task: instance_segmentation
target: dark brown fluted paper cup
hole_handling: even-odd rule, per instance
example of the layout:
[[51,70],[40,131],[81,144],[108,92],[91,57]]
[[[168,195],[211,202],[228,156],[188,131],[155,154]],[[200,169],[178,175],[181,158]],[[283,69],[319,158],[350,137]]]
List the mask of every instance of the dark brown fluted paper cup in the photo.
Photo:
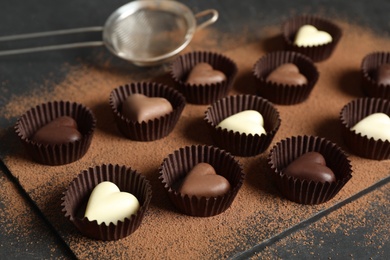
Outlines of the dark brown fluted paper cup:
[[[238,156],[252,156],[257,155],[263,152],[267,149],[280,126],[281,120],[278,112],[272,103],[258,96],[250,95],[239,95],[235,96],[229,96],[216,102],[206,110],[204,119],[208,126],[210,132],[215,144],[219,147],[226,150],[231,153]],[[246,110],[254,110],[259,112],[263,116],[266,135],[255,135],[236,132],[221,128],[216,126],[227,117]]]
[[[302,204],[319,204],[330,200],[336,195],[349,180],[352,176],[351,164],[346,155],[337,145],[323,138],[312,136],[295,136],[278,142],[272,149],[268,158],[268,162],[272,171],[271,175],[278,188],[283,195],[290,200]],[[324,183],[297,179],[294,177],[288,176],[283,173],[284,169],[291,163],[300,156],[308,152],[312,151],[321,153],[326,160],[326,164],[334,173],[337,181]]]
[[[303,54],[287,51],[276,51],[268,54],[259,59],[254,65],[253,72],[257,82],[256,87],[257,94],[276,104],[288,105],[300,103],[308,98],[319,77],[319,72],[311,59]],[[289,85],[272,82],[266,80],[270,73],[280,66],[287,63],[292,63],[298,67],[300,73],[305,76],[307,80],[307,84],[299,85]]]
[[[239,163],[232,155],[216,147],[197,145],[183,147],[175,151],[164,159],[159,169],[160,179],[172,203],[183,213],[188,215],[202,217],[208,217],[220,214],[228,209],[232,203],[243,183],[245,176]],[[217,174],[224,176],[229,181],[231,188],[226,194],[216,197],[206,197],[188,196],[177,191],[174,187],[178,182],[182,181],[188,172],[197,164],[202,162],[207,163],[213,166]]]
[[361,157],[378,160],[383,160],[390,159],[390,142],[387,140],[375,140],[366,136],[351,130],[351,128],[364,118],[374,113],[383,113],[390,116],[390,101],[388,100],[377,98],[360,98],[352,101],[343,107],[340,113],[340,119],[342,126],[342,132],[345,143],[351,152]]
[[[83,171],[72,181],[67,189],[64,193],[62,206],[64,214],[84,236],[95,239],[107,241],[120,239],[128,236],[138,229],[149,206],[152,194],[151,186],[148,180],[138,172],[125,166],[113,165],[109,164],[107,165],[103,164]],[[140,207],[136,215],[131,215],[123,221],[118,221],[116,225],[111,222],[108,226],[104,222],[99,225],[96,220],[90,221],[84,216],[87,203],[90,195],[95,186],[104,181],[109,181],[117,185],[121,192],[128,192],[134,195],[139,201]]]
[[[36,162],[47,165],[61,165],[71,163],[83,157],[87,151],[91,143],[95,127],[96,127],[96,120],[91,110],[81,104],[67,101],[55,101],[42,104],[30,109],[19,118],[15,126],[15,130],[23,145],[28,153]],[[54,145],[37,143],[31,139],[36,131],[53,120],[62,116],[67,116],[71,117],[76,121],[78,130],[82,136],[81,140],[63,144]]]
[[[332,22],[328,20],[316,16],[305,15],[301,16],[294,17],[288,20],[283,24],[282,29],[283,36],[286,46],[288,50],[301,53],[311,58],[315,62],[323,61],[329,58],[333,52],[342,36],[342,31],[340,27]],[[302,26],[307,24],[312,25],[319,30],[328,32],[332,37],[332,42],[325,44],[313,46],[301,47],[294,44],[295,35]]]
[[[171,74],[172,77],[175,82],[177,88],[186,98],[187,102],[195,104],[209,104],[221,98],[226,96],[231,88],[238,70],[236,63],[229,58],[221,54],[210,52],[204,52],[198,51],[185,54],[180,56],[172,63]],[[218,70],[224,73],[226,77],[225,81],[213,84],[198,85],[194,85],[186,83],[186,80],[193,67],[199,63],[208,63],[216,70]]]
[[378,84],[376,78],[376,74],[379,67],[383,64],[390,64],[390,52],[375,52],[367,55],[362,61],[361,67],[362,79],[362,84],[363,90],[365,94],[371,97],[390,99],[390,85]]
[[[152,82],[137,82],[118,87],[111,92],[109,102],[115,118],[115,120],[120,131],[124,136],[130,139],[138,141],[153,141],[165,137],[171,133],[180,117],[181,114],[185,106],[185,99],[181,93],[174,89],[165,85]],[[136,93],[142,94],[148,97],[159,97],[167,99],[171,103],[173,110],[171,113],[149,121],[140,123],[136,121],[131,121],[123,116],[121,110],[123,101],[130,95]]]

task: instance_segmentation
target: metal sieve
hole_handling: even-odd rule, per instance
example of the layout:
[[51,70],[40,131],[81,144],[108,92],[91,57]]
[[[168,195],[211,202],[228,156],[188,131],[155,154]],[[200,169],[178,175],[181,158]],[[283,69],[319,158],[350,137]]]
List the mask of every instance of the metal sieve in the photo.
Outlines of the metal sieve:
[[[93,27],[81,28],[7,36],[0,37],[0,41],[8,41],[69,34],[102,31],[102,41],[81,42],[75,43],[27,48],[21,49],[0,51],[0,56],[54,50],[98,46],[106,46],[110,52],[119,57],[129,61],[139,66],[148,66],[160,64],[172,58],[185,48],[191,40],[196,30],[203,28],[215,22],[218,18],[218,12],[213,9],[208,9],[195,14],[186,6],[178,2],[169,0],[139,0],[128,3],[122,6],[109,16],[103,27],[99,26]],[[197,19],[207,19],[197,25]]]

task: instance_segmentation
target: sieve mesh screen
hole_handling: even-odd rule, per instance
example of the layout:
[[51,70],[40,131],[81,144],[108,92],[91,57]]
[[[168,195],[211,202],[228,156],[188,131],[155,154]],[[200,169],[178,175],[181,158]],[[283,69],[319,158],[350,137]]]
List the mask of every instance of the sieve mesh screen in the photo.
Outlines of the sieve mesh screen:
[[128,57],[137,57],[137,59],[149,58],[163,55],[175,50],[185,42],[188,29],[187,23],[184,17],[180,15],[162,10],[148,9],[142,9],[137,11],[125,18],[117,22],[112,29],[112,41],[115,48],[118,52],[123,54]]

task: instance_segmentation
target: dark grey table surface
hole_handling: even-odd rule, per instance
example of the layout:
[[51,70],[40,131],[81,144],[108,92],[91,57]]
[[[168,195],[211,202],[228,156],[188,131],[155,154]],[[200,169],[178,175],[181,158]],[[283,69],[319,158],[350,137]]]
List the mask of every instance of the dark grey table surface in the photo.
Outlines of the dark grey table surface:
[[[277,258],[294,259],[331,257],[333,259],[343,259],[347,258],[358,259],[386,259],[390,254],[390,245],[387,240],[389,229],[389,219],[385,217],[390,214],[388,204],[372,203],[365,207],[365,217],[361,224],[349,230],[349,235],[326,231],[330,228],[325,220],[327,214],[337,214],[345,218],[354,218],[342,210],[343,204],[331,209],[308,222],[300,225],[235,257],[243,259],[251,257],[258,258]],[[244,1],[226,0],[188,0],[183,2],[195,12],[209,8],[216,8],[221,13],[218,21],[214,26],[219,30],[233,35],[239,32],[244,24],[248,29],[274,24],[279,24],[291,15],[300,13],[325,14],[330,18],[340,18],[372,29],[376,33],[389,36],[390,24],[388,17],[390,2],[385,0],[356,1],[322,0],[312,1],[297,0],[293,1],[283,0],[264,1],[248,0]],[[99,0],[83,0],[54,1],[46,0],[31,1],[19,0],[8,1],[0,0],[0,36],[52,30],[103,25],[107,17],[116,9],[127,2],[122,0],[103,1]],[[25,205],[24,220],[33,223],[31,232],[27,234],[7,228],[8,218],[14,217],[6,214],[13,205],[0,200],[0,259],[29,259],[74,258],[73,254],[29,199],[7,168],[1,162],[0,187],[4,187]],[[39,84],[31,85],[31,82],[43,82],[47,76],[59,80],[64,76],[66,72],[56,70],[59,64],[66,62],[70,64],[77,63],[80,57],[88,61],[94,52],[93,48],[77,49],[0,57],[0,108],[4,106],[10,98],[27,92]],[[97,32],[86,35],[65,36],[27,41],[0,43],[0,49],[21,48],[32,45],[51,44],[89,40],[98,40],[102,37]],[[364,205],[362,198],[369,196],[373,202],[378,196],[390,199],[388,178],[352,198],[347,202]],[[0,129],[10,129],[15,123],[17,118],[8,118],[0,117]],[[6,140],[2,139],[0,147],[0,156],[7,154]],[[369,243],[362,243],[368,238],[364,235],[374,231],[378,234]],[[307,239],[294,240],[297,233],[304,235]],[[131,65],[127,65],[129,69],[143,71],[149,69],[141,69]],[[125,62],[118,59],[118,64]]]

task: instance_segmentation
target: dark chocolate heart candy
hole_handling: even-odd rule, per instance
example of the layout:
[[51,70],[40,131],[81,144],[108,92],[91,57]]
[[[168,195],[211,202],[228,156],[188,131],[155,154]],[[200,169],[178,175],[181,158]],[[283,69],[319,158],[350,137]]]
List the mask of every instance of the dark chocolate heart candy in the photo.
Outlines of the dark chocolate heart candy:
[[386,85],[390,85],[390,64],[383,64],[378,68],[377,73],[377,83],[379,84]]
[[217,83],[221,82],[227,79],[224,73],[218,70],[214,70],[214,69],[210,64],[206,63],[199,63],[193,67],[187,79],[186,83],[194,85],[201,85]]
[[292,162],[287,167],[284,171],[284,174],[303,180],[326,183],[324,182],[334,182],[336,179],[334,174],[332,170],[326,166],[326,163],[324,158],[320,153],[316,152],[309,152],[302,155]]
[[210,164],[206,163],[200,163],[195,165],[187,175],[184,180],[179,190],[180,193],[185,194],[190,196],[205,197],[216,197],[224,194],[228,192],[230,188],[230,184],[228,180],[221,175],[217,175],[214,168]]
[[302,74],[300,72],[298,68],[295,64],[291,63],[286,63],[278,67],[270,73],[266,79],[266,81],[287,85],[302,85],[307,84],[307,78]]
[[122,104],[122,114],[127,118],[132,121],[136,121],[140,123],[143,121],[147,122],[148,120],[152,120],[158,118],[167,114],[173,111],[172,105],[167,99],[160,97],[148,97],[142,94],[135,93],[131,95],[126,98]]
[[72,118],[68,116],[63,116],[58,118],[57,118],[42,127],[36,132],[32,138],[35,142],[45,144],[55,145],[64,144],[82,139],[81,133],[78,130],[76,121]]

